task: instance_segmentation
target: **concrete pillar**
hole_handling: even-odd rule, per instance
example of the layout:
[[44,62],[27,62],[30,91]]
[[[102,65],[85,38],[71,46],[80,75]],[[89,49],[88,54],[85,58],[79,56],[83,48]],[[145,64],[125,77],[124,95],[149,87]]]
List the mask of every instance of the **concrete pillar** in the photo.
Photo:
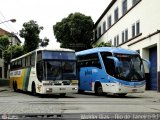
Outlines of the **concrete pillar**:
[[[149,70],[148,66],[145,61],[144,63],[143,61],[145,71],[146,83],[146,89],[149,90],[150,90],[150,85],[151,83]],[[140,50],[140,54],[143,59],[145,59],[149,60],[149,49],[145,48],[141,48]]]
[[157,91],[160,92],[160,33],[158,34],[159,38],[157,41]]

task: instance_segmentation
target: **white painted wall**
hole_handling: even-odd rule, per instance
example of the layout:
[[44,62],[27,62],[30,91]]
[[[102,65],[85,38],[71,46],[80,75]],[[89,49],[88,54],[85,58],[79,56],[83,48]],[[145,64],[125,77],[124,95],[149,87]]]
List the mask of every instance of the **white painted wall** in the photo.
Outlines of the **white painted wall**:
[[[158,29],[160,29],[160,22],[159,17],[160,19],[160,14],[157,13],[160,11],[160,6],[159,8],[160,2],[159,0],[150,1],[152,0],[142,0],[138,5],[133,8],[130,12],[119,21],[105,34],[97,41],[98,43],[103,41],[106,42],[106,41],[111,39],[113,40],[115,36],[119,34],[120,38],[120,44],[121,42],[121,37],[122,31],[128,28],[128,36],[129,40],[131,37],[132,29],[131,28],[133,23],[136,23],[139,19],[140,21],[140,32],[142,32],[142,36],[141,37],[145,36],[154,32]],[[114,11],[117,7],[118,5],[119,11],[119,17],[123,16],[122,15],[122,1],[124,0],[117,0],[117,1],[108,12],[104,17],[99,23],[97,29],[98,31],[98,27],[101,25],[102,32],[103,30],[103,23],[105,19],[107,24],[108,16],[111,15],[112,15],[112,25],[114,21]],[[132,0],[128,0],[128,9],[132,7]],[[108,28],[108,27],[109,26],[105,27]]]
[[[144,58],[149,59],[149,53],[147,50],[152,47],[157,45],[157,61],[160,61],[160,35],[158,34],[151,37],[147,39],[132,45],[133,46],[127,46],[130,44],[157,31],[158,30],[160,30],[160,15],[159,13],[160,9],[159,4],[160,6],[160,0],[152,0],[154,1],[148,0],[140,0],[142,1],[138,4],[121,19],[104,34],[100,37],[96,43],[105,42],[112,40],[112,44],[114,45],[114,37],[118,35],[119,35],[119,42],[121,45],[122,41],[122,31],[124,31],[127,27],[128,31],[128,39],[131,39],[132,37],[132,24],[138,22],[136,21],[140,21],[140,33],[142,33],[142,35],[120,46],[120,47],[135,50],[140,50],[140,55]],[[122,4],[123,0],[117,0],[110,10],[108,12],[99,23],[97,26],[99,27],[101,25],[102,30],[101,30],[103,33],[103,23],[105,19],[106,21],[106,26],[107,24],[108,16],[111,15],[112,17],[112,25],[114,22],[114,11],[118,6],[119,12],[119,19],[122,15]],[[128,8],[129,10],[132,6],[132,0],[127,0],[128,2]],[[158,67],[157,66],[159,72],[160,70],[160,62],[157,63]],[[109,28],[107,27],[106,27],[107,29]]]

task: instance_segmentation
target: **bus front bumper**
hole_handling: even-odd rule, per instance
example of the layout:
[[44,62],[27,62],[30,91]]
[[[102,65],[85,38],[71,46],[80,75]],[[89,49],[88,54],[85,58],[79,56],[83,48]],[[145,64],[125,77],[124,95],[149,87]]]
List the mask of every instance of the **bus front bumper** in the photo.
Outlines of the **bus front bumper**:
[[137,86],[129,86],[117,83],[112,83],[110,84],[104,84],[102,85],[103,89],[104,92],[109,93],[107,92],[112,93],[143,93],[145,91],[146,85],[145,84]]
[[43,86],[43,88],[41,89],[42,90],[37,93],[44,94],[55,94],[68,93],[77,93],[78,91],[78,86]]

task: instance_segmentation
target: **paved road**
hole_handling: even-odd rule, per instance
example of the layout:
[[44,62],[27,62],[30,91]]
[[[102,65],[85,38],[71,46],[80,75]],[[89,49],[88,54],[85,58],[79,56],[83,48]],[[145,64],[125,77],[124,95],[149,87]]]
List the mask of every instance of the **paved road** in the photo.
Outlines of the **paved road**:
[[3,114],[7,113],[8,114],[14,114],[35,113],[83,113],[110,112],[160,112],[160,93],[155,92],[151,91],[147,91],[146,93],[130,94],[129,94],[125,97],[121,98],[111,95],[97,96],[92,93],[78,94],[67,94],[67,96],[62,98],[61,99],[58,95],[42,96],[35,97],[27,93],[20,92],[16,93],[9,89],[0,92],[0,113]]

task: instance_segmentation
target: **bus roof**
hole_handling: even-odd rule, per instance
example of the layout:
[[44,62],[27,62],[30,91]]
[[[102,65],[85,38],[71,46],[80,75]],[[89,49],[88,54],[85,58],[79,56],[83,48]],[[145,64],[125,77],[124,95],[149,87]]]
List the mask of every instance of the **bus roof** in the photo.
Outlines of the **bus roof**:
[[38,51],[57,51],[66,52],[64,51],[69,52],[75,52],[75,51],[71,49],[61,48],[39,48],[35,50],[27,53],[21,56],[11,60],[11,62],[19,59],[31,54]]
[[93,53],[104,52],[118,53],[121,54],[119,53],[124,54],[140,54],[138,52],[131,50],[121,48],[111,47],[96,47],[98,48],[94,48],[86,50],[85,50],[78,52],[76,52],[77,57],[79,55],[84,55]]

